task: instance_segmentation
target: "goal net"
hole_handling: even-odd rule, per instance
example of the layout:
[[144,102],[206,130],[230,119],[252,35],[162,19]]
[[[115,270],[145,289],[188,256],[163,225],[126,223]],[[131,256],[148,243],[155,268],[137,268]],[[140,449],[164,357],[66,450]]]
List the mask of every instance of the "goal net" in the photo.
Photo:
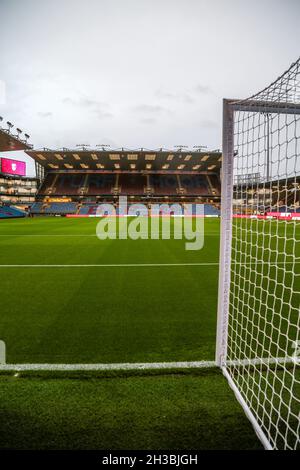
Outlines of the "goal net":
[[300,336],[299,331],[300,283],[300,58],[290,69],[263,91],[245,100],[224,100],[223,125],[222,213],[221,245],[217,344],[216,359],[266,449],[300,449]]

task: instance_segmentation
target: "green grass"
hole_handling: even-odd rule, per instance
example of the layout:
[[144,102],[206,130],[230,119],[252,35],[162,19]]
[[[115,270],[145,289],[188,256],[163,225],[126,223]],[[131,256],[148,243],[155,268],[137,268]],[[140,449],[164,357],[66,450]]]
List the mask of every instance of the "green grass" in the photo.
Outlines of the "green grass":
[[[35,268],[12,268],[0,267],[2,297],[0,325],[1,337],[7,344],[7,361],[11,363],[36,363],[41,362],[58,363],[135,362],[208,360],[214,359],[216,319],[218,265],[205,266],[135,267]],[[173,263],[218,262],[219,221],[210,220],[205,223],[205,244],[203,250],[186,252],[183,240],[99,240],[95,235],[97,219],[44,218],[0,221],[0,264],[58,264]]]
[[[186,251],[184,240],[99,240],[95,235],[98,219],[70,219],[49,217],[45,218],[0,221],[0,266],[1,298],[0,337],[7,345],[7,363],[103,363],[185,361],[213,360],[215,347],[219,245],[219,220],[205,219],[205,242],[202,251]],[[114,449],[247,449],[261,447],[248,421],[221,374],[217,370],[161,372],[59,373],[38,373],[0,376],[1,403],[0,408],[0,448],[95,449],[107,448]],[[288,301],[294,307],[299,304],[300,264],[295,264],[293,276],[280,263],[295,254],[300,260],[299,227],[288,223],[244,221],[234,221],[234,229],[243,235],[243,241],[234,245],[239,263],[236,273],[247,282],[236,284],[237,316],[246,333],[245,352],[257,331],[256,342],[260,344],[259,329],[268,327],[274,296],[281,307],[281,318],[289,318],[290,323],[296,324],[296,319],[289,315]],[[276,312],[272,326],[280,334],[271,345],[281,353],[286,347],[281,334],[285,325]],[[254,256],[262,260],[255,268],[256,284],[249,264]],[[173,266],[125,266],[125,264],[166,263]],[[181,263],[213,263],[200,266],[174,266]],[[45,267],[53,264],[66,265],[86,265],[82,267]],[[256,298],[263,292],[268,293],[259,300],[266,306],[261,310]],[[292,281],[295,294],[282,289]],[[279,265],[270,267],[265,261],[279,261]],[[25,264],[36,265],[41,267],[8,267]],[[118,267],[93,265],[124,264]],[[291,329],[290,334],[294,336],[298,332]],[[260,309],[260,315],[255,315],[255,309]]]
[[0,448],[5,449],[9,448],[22,449],[166,449],[261,449],[260,445],[251,426],[224,379],[219,372],[211,370],[199,373],[101,378],[74,377],[64,378],[43,377],[17,378],[8,375],[0,378],[1,399],[0,414]]

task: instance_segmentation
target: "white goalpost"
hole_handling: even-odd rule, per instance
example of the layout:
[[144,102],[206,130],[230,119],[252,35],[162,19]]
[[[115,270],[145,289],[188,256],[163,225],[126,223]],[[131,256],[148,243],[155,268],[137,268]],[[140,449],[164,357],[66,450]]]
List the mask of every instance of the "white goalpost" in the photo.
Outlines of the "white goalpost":
[[300,59],[266,89],[246,100],[224,100],[223,113],[222,213],[218,314],[216,360],[224,374],[266,449],[300,449],[300,312],[300,94]]

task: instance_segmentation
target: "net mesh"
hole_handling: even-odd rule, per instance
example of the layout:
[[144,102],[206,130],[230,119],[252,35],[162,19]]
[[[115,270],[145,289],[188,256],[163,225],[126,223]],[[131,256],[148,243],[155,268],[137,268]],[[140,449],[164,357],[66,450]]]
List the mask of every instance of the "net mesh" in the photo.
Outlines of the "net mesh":
[[300,347],[299,324],[300,288],[300,127],[300,58],[285,74],[257,95],[241,102],[242,106],[234,114],[234,172],[231,271],[226,368],[236,386],[270,444],[274,449],[299,449],[300,384],[299,363]]

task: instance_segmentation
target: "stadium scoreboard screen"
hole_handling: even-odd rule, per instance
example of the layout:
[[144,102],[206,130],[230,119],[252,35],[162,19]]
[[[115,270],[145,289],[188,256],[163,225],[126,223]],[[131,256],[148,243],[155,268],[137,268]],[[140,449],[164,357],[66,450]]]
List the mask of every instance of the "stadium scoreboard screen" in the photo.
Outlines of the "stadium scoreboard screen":
[[26,163],[22,161],[14,160],[6,158],[1,158],[0,161],[0,168],[2,173],[13,175],[24,176],[26,175]]

